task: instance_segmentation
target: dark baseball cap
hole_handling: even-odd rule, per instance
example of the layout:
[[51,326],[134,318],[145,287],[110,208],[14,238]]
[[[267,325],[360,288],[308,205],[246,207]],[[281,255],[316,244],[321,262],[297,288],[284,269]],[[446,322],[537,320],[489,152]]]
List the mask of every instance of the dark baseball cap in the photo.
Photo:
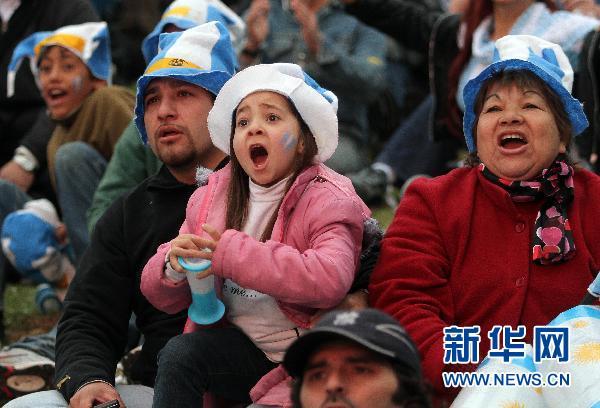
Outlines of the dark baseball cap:
[[395,319],[385,313],[375,309],[362,309],[360,310],[336,310],[325,314],[315,326],[297,339],[288,349],[284,358],[283,364],[288,373],[294,377],[300,377],[310,356],[319,347],[329,342],[342,339],[357,343],[362,346],[392,362],[398,363],[407,369],[407,374],[421,375],[421,368],[419,354],[415,345],[406,332]]

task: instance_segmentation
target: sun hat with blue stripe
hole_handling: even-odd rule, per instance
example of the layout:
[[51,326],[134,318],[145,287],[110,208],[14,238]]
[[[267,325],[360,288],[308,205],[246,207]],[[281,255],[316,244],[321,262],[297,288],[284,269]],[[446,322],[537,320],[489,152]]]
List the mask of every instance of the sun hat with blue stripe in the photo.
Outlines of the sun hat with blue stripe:
[[475,101],[483,84],[489,79],[503,71],[528,70],[540,78],[558,95],[561,100],[572,127],[572,135],[576,136],[585,130],[588,126],[588,121],[583,110],[582,103],[571,95],[574,75],[573,70],[566,55],[560,46],[537,37],[528,35],[508,35],[497,40],[494,49],[493,62],[478,75],[467,83],[463,92],[465,104],[465,111],[463,121],[463,128],[468,149],[471,153],[476,150],[473,132],[477,117],[475,110]]
[[36,32],[20,42],[15,48],[8,67],[7,84],[7,96],[11,97],[14,93],[14,83],[17,71],[24,58],[29,58],[31,70],[39,87],[38,76],[38,66],[40,55],[46,47],[57,45],[65,48],[72,52],[84,62],[95,78],[111,82],[111,58],[109,34],[106,22],[90,22],[76,25],[65,26],[53,31]]
[[158,51],[159,36],[164,30],[167,25],[172,24],[182,31],[212,21],[219,21],[229,30],[232,43],[236,49],[241,48],[241,44],[245,33],[245,23],[236,13],[219,0],[176,0],[167,8],[152,32],[145,37],[142,44],[142,52],[147,64],[155,56]]
[[338,99],[334,93],[319,86],[317,82],[304,72],[299,65],[287,63],[275,63],[251,66],[239,72],[224,85],[208,115],[208,127],[213,145],[229,155],[233,113],[242,100],[251,93],[262,91],[270,91],[278,93],[290,99],[315,138],[318,152],[315,158],[315,162],[324,162],[331,157],[337,148],[338,140],[338,122],[337,117]]
[[134,121],[143,143],[147,144],[147,135],[144,122],[144,97],[147,86],[154,79],[167,77],[183,81],[201,87],[214,95],[218,94],[222,87],[235,73],[237,62],[228,31],[220,22],[214,21],[180,32],[161,34],[159,42],[160,52],[151,60],[143,75],[138,79]]

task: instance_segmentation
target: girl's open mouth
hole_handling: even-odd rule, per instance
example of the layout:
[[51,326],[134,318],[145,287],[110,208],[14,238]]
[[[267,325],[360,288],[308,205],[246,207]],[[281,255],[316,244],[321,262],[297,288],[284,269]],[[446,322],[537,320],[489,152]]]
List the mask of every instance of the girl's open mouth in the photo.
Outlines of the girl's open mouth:
[[255,144],[250,146],[250,157],[254,165],[258,167],[262,167],[266,162],[268,158],[268,152],[265,147],[259,144]]

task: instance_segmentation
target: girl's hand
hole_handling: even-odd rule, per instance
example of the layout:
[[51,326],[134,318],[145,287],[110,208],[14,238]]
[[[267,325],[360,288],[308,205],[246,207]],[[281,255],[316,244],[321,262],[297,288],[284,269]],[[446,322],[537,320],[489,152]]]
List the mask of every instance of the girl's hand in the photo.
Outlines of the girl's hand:
[[[210,254],[210,258],[206,257],[205,259],[212,259],[212,253],[216,248],[221,236],[219,232],[211,226],[207,224],[203,224],[202,227],[204,231],[208,233],[211,237],[213,241],[206,240],[207,244],[206,248],[204,252]],[[212,267],[210,267],[203,272],[201,272],[196,274],[196,279],[201,279],[206,277],[212,274]],[[210,249],[210,251],[207,250]]]
[[179,264],[178,257],[187,258],[195,258],[212,259],[212,253],[202,250],[207,247],[206,240],[197,235],[191,234],[181,234],[170,242],[171,248],[169,255],[169,262],[171,266],[176,272],[185,273],[185,269]]
[[[220,233],[210,225],[205,224],[201,227],[206,231],[212,239],[204,238],[194,234],[181,234],[170,242],[171,248],[169,255],[169,261],[172,267],[176,272],[185,273],[185,269],[179,264],[178,257],[187,258],[199,258],[212,260],[212,252],[216,250],[220,237]],[[198,278],[202,278],[210,274],[210,268],[206,271],[197,275]]]

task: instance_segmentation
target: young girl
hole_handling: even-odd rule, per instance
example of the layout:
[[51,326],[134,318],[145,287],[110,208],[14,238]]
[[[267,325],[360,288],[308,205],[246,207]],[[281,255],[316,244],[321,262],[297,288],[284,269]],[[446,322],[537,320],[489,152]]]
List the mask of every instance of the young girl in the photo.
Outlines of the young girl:
[[[144,268],[141,284],[142,292],[155,307],[168,313],[175,313],[191,305],[191,295],[183,269],[177,262],[178,257],[211,259],[212,266],[208,273],[214,274],[216,291],[225,304],[227,325],[194,331],[194,324],[188,321],[185,334],[171,339],[160,354],[153,406],[197,406],[206,391],[237,401],[247,402],[250,389],[264,375],[281,361],[287,346],[307,328],[316,311],[336,306],[348,292],[358,266],[364,222],[371,213],[354,192],[350,181],[321,164],[333,154],[337,145],[337,97],[319,86],[295,64],[266,64],[249,67],[237,74],[222,88],[208,117],[208,124],[213,144],[231,156],[231,163],[222,170],[211,175],[207,185],[198,189],[189,201],[185,221],[177,238],[161,246]],[[262,397],[260,404],[286,406],[289,392],[281,390]],[[253,391],[254,397],[274,385],[261,382],[261,389]]]

